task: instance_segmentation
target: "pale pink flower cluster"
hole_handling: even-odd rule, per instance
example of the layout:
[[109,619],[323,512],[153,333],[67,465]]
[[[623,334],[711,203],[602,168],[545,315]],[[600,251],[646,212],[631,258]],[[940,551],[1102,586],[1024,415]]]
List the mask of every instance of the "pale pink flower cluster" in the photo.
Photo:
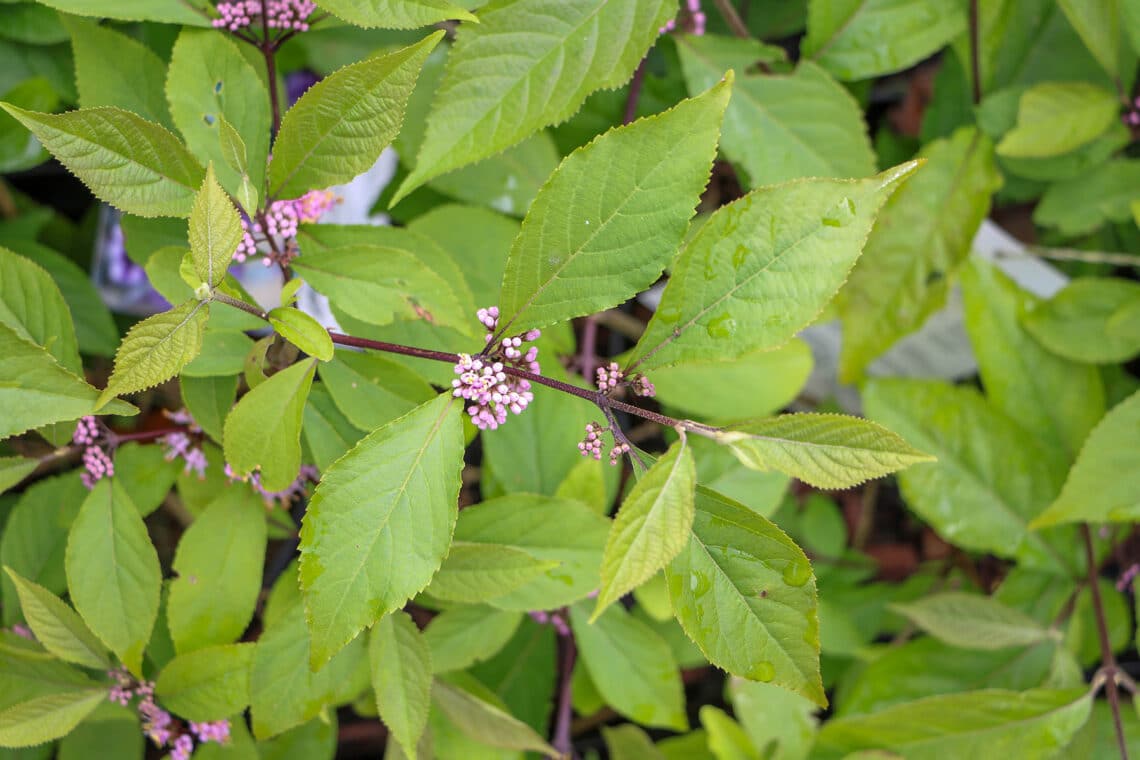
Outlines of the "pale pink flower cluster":
[[295,31],[305,31],[309,29],[308,19],[317,6],[309,0],[236,0],[232,2],[221,2],[216,6],[221,17],[212,21],[214,27],[235,31],[254,25],[260,25],[263,13],[268,28]]
[[1121,592],[1125,592],[1140,572],[1140,564],[1134,563],[1124,570],[1116,584],[1116,588]]
[[553,627],[558,635],[565,637],[571,636],[571,630],[562,613],[558,612],[536,611],[531,611],[527,614],[536,622],[543,625],[549,624]]
[[142,723],[142,732],[159,748],[170,747],[170,760],[188,760],[194,749],[193,733],[201,743],[212,742],[223,744],[229,741],[231,724],[226,720],[189,724],[190,733],[154,700],[154,683],[149,681],[136,681],[125,668],[119,667],[107,672],[115,683],[109,691],[109,700],[126,707],[135,697],[139,699],[136,707]]
[[599,389],[605,394],[616,389],[621,385],[629,386],[634,395],[644,397],[655,397],[655,386],[643,375],[635,375],[627,380],[617,362],[611,362],[605,367],[599,367],[596,371],[596,382]]
[[[264,225],[256,220],[242,219],[243,237],[234,254],[234,259],[240,263],[259,254],[258,245],[259,240],[266,241],[270,236],[276,241],[280,241],[282,248],[288,248],[288,243],[296,236],[300,224],[316,222],[342,200],[329,190],[309,191],[299,199],[274,201],[269,207],[264,216]],[[268,267],[276,262],[272,256],[267,255],[262,262]]]
[[174,432],[164,436],[158,440],[167,447],[165,458],[169,462],[181,457],[184,461],[184,473],[196,472],[200,481],[204,479],[208,462],[203,450],[192,442],[191,438],[184,432]]
[[230,724],[228,720],[221,720],[213,722],[190,722],[189,726],[192,733],[196,735],[199,741],[204,743],[211,742],[223,744],[229,741],[230,735]]
[[86,448],[82,457],[85,470],[81,475],[82,482],[89,490],[94,488],[96,483],[104,477],[112,477],[114,473],[114,466],[112,460],[100,446],[93,445]]
[[99,437],[100,431],[95,417],[89,415],[81,418],[78,422],[72,439],[75,444],[82,445],[93,445]]
[[509,374],[505,371],[508,367],[540,375],[541,368],[537,360],[538,348],[532,345],[524,351],[523,343],[536,341],[542,335],[539,329],[533,329],[521,335],[504,338],[495,345],[495,334],[500,313],[496,306],[477,311],[477,317],[487,330],[484,341],[489,345],[478,355],[460,354],[453,371],[460,376],[452,381],[454,396],[472,402],[466,409],[473,423],[481,430],[493,430],[507,421],[508,413],[521,414],[534,399],[529,380]]
[[302,465],[296,479],[287,487],[279,491],[267,491],[261,484],[260,474],[255,472],[245,477],[240,477],[236,475],[231,465],[226,464],[224,470],[225,475],[232,481],[248,482],[252,489],[260,495],[268,507],[277,506],[288,508],[293,501],[304,494],[309,484],[317,481],[319,474],[317,468],[311,465]]
[[[699,36],[705,34],[707,18],[701,9],[700,0],[686,0],[685,7],[686,12],[682,22],[685,33]],[[677,28],[677,19],[670,19],[658,32],[667,33]]]
[[[602,427],[599,423],[591,422],[586,425],[585,430],[586,434],[584,438],[578,445],[579,452],[586,457],[591,457],[599,461],[601,460],[603,446],[602,435],[612,429],[608,427]],[[630,445],[624,442],[618,443],[615,436],[615,443],[609,453],[610,465],[617,465],[622,456],[630,452]]]

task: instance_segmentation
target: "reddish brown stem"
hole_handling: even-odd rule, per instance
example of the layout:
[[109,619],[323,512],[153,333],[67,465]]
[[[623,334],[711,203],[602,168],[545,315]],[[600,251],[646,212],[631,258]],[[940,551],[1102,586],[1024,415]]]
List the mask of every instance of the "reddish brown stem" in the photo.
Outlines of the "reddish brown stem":
[[1120,700],[1117,678],[1118,668],[1112,648],[1108,631],[1107,620],[1099,590],[1095,553],[1091,531],[1087,524],[1082,524],[1081,528],[1085,549],[1089,585],[1097,627],[1102,657],[1102,667],[1105,677],[1105,688],[1112,716],[1121,760],[1128,760],[1127,743],[1122,722]]

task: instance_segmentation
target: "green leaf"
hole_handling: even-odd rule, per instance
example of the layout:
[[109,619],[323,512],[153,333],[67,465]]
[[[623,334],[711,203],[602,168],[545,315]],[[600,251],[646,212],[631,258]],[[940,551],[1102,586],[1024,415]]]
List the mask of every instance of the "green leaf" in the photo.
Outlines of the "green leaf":
[[511,547],[539,559],[560,563],[557,567],[518,589],[501,595],[489,601],[492,606],[502,609],[520,611],[558,608],[585,597],[599,585],[599,569],[610,521],[581,502],[526,494],[513,494],[462,509],[455,530],[455,540]]
[[[198,300],[192,286],[183,279],[183,273],[192,273],[192,262],[190,252],[184,247],[162,247],[152,253],[145,264],[148,279],[158,292],[171,303],[181,303],[188,299]],[[239,332],[261,330],[265,328],[265,320],[217,300],[210,303],[211,318],[209,324],[211,331],[223,332]],[[237,297],[243,293],[235,278],[228,275],[222,287],[222,291]]]
[[840,362],[840,379],[855,380],[872,360],[905,334],[915,330],[944,303],[950,274],[967,258],[974,235],[990,208],[990,196],[1001,186],[1001,176],[994,163],[992,143],[973,127],[958,129],[950,138],[932,142],[919,154],[928,160],[924,170],[886,203],[866,243],[865,251],[838,300],[844,330]]
[[601,726],[601,733],[611,760],[665,760],[665,756],[656,748],[648,735],[634,724],[622,724],[617,726]]
[[758,42],[711,35],[685,35],[675,38],[688,91],[697,93],[712,85],[730,68],[740,73],[733,87],[734,96],[725,113],[721,142],[724,153],[745,170],[749,189],[804,177],[864,177],[875,173],[876,162],[860,107],[851,94],[820,67],[805,60],[789,75],[747,74],[763,46]]
[[233,404],[238,382],[238,376],[197,378],[184,376],[180,378],[180,387],[183,404],[203,431],[217,442],[222,442],[224,420]]
[[326,471],[331,464],[342,456],[363,437],[364,431],[354,427],[340,411],[329,394],[324,383],[313,383],[304,411],[302,431],[304,444],[313,462],[321,473]]
[[155,683],[155,694],[166,708],[191,721],[214,721],[226,718],[244,710],[250,700],[249,677],[256,643],[239,643],[205,648],[177,656],[163,668]]
[[1090,52],[1111,77],[1118,80],[1135,69],[1136,58],[1128,52],[1127,45],[1123,44],[1121,9],[1117,0],[1059,0],[1058,4]]
[[134,674],[141,675],[143,652],[150,638],[158,611],[162,577],[157,555],[138,510],[116,479],[101,479],[84,502],[69,534],[65,562],[70,597],[76,609],[90,628]]
[[341,350],[333,361],[320,367],[320,375],[332,399],[347,420],[361,430],[371,431],[404,414],[436,395],[435,391],[426,381],[404,366],[376,354]]
[[301,532],[300,578],[312,638],[311,663],[320,666],[365,628],[403,604],[426,586],[447,552],[457,514],[457,502],[464,448],[460,405],[453,404],[449,394],[444,394],[371,433],[324,473],[305,514]]
[[1044,627],[1031,617],[992,598],[975,594],[951,591],[928,596],[909,603],[892,605],[892,609],[907,618],[923,630],[950,645],[970,649],[988,650],[1030,645],[1048,639],[1050,634]]
[[1090,233],[1108,222],[1127,222],[1132,219],[1131,202],[1140,196],[1140,160],[1114,158],[1073,179],[1054,183],[1047,188],[1033,212],[1033,221],[1042,226],[1053,227],[1065,237],[1076,237]]
[[841,79],[848,81],[860,80],[904,69],[931,55],[967,29],[965,6],[954,0],[840,0],[836,2],[809,2],[808,32],[802,43],[802,56],[816,61]]
[[162,126],[126,111],[110,107],[89,108],[58,114],[35,113],[1,102],[1,107],[30,130],[51,153],[86,185],[96,197],[126,212],[144,217],[165,216],[185,217],[190,214],[194,197],[205,172],[184,145]]
[[582,601],[570,606],[570,617],[581,660],[601,695],[614,710],[642,724],[682,731],[688,727],[684,709],[684,695],[678,667],[668,645],[648,625],[633,617],[620,606],[608,608],[593,624],[588,622],[592,602]]
[[1057,355],[1078,362],[1101,363],[1123,362],[1140,353],[1140,284],[1121,278],[1097,277],[1080,277],[1073,280],[1047,302],[1027,304],[1022,317],[1023,326],[1040,344]]
[[935,461],[933,457],[909,445],[902,437],[872,422],[847,415],[806,413],[784,415],[735,426],[739,429],[719,432],[716,439],[729,446],[740,461],[750,468],[762,471],[778,470],[820,488],[831,489],[850,488],[865,481],[898,471],[917,463]]
[[698,713],[702,725],[707,732],[707,744],[713,755],[719,759],[726,758],[732,760],[751,760],[758,755],[749,738],[740,725],[722,710],[712,705],[703,705]]
[[447,556],[426,591],[432,597],[471,604],[483,603],[516,590],[559,566],[557,561],[540,559],[522,550],[510,546],[454,541]]
[[208,303],[191,299],[168,311],[154,315],[138,323],[127,333],[116,354],[114,371],[99,399],[100,406],[117,395],[132,393],[153,387],[173,377],[196,357],[200,351],[210,308]]
[[1092,695],[1082,688],[1062,691],[1038,689],[1021,692],[987,690],[927,698],[895,706],[872,714],[830,720],[823,726],[816,748],[819,758],[838,758],[859,749],[886,749],[917,760],[952,757],[1050,757],[1055,755],[1087,720],[1092,704]]
[[[242,177],[247,172],[253,187],[262,188],[269,154],[271,123],[270,105],[262,73],[242,53],[235,41],[215,30],[198,30],[184,29],[175,42],[165,83],[165,91],[174,123],[194,154],[214,163],[221,185],[237,197],[241,197]],[[228,153],[223,147],[223,121],[243,138],[247,161],[245,170],[239,171],[230,166]]]
[[551,747],[529,726],[491,704],[449,683],[436,679],[432,686],[432,695],[434,703],[459,729],[482,744],[503,749],[530,750],[557,757],[558,752]]
[[397,320],[422,320],[430,324],[468,328],[472,316],[461,309],[451,284],[409,251],[376,245],[354,245],[311,251],[293,262],[294,269],[336,306],[351,316],[371,324],[383,326]]
[[66,15],[60,17],[70,36],[75,62],[76,85],[79,93],[79,105],[84,108],[111,106],[122,108],[152,122],[167,125],[171,123],[164,95],[163,82],[166,67],[164,61],[143,43],[108,26],[101,26],[94,22]]
[[125,21],[151,21],[198,26],[210,26],[210,16],[204,11],[208,5],[204,0],[189,0],[172,4],[161,0],[118,0],[110,7],[100,0],[48,0],[42,4],[63,12],[83,16],[91,16],[99,18],[112,18]]
[[432,680],[432,663],[431,652],[426,641],[410,617],[402,611],[396,611],[381,618],[373,628],[369,640],[369,654],[372,687],[375,693],[376,706],[381,719],[409,758],[416,760],[416,747],[426,728],[431,704]]
[[820,676],[818,602],[812,568],[802,550],[775,525],[745,507],[714,492],[698,486],[694,524],[688,545],[665,569],[674,611],[683,629],[712,663],[739,677],[774,683],[804,696],[820,706],[827,702]]
[[1038,300],[1021,289],[992,265],[976,258],[963,269],[963,291],[966,327],[979,365],[979,371],[989,401],[1045,444],[1060,449],[1071,462],[1090,431],[1105,412],[1105,393],[1100,375],[1095,368],[1072,363],[1043,349],[1019,323],[1019,314],[1033,309]]
[[268,319],[275,331],[302,351],[324,362],[330,361],[334,354],[334,346],[327,330],[311,316],[294,308],[282,306],[268,312]]
[[1056,156],[1074,150],[1098,137],[1117,121],[1119,108],[1118,98],[1109,90],[1085,82],[1046,82],[1027,89],[1020,99],[1016,126],[1003,137],[997,147],[997,153],[1003,156],[1026,158]]
[[696,484],[696,470],[692,452],[683,438],[669,448],[637,482],[624,501],[609,532],[601,566],[601,586],[591,621],[595,622],[605,608],[648,580],[669,563],[687,545],[694,514],[694,495]]
[[805,180],[756,190],[713,213],[682,250],[672,265],[671,276],[657,311],[633,353],[634,365],[644,370],[685,361],[718,361],[783,345],[818,316],[843,283],[860,254],[879,207],[920,164],[913,161],[866,180]]
[[[614,129],[574,152],[562,163],[536,197],[511,249],[502,285],[500,324],[518,331],[541,327],[620,304],[655,281],[682,239],[707,180],[719,131],[719,122],[730,93],[731,75],[704,95],[683,102],[669,111]],[[605,178],[601,186],[592,186],[594,176]]]
[[[525,215],[533,201],[551,174],[558,167],[561,157],[554,141],[547,131],[542,131],[499,154],[450,172],[428,182],[429,188],[461,201],[486,206],[501,213],[520,217]],[[432,235],[430,230],[424,228],[424,234]]]
[[947,541],[965,549],[1016,558],[1027,566],[1054,571],[1069,564],[1068,552],[1060,552],[1041,536],[1028,530],[1028,523],[1051,502],[1059,490],[1064,465],[1053,452],[1042,448],[1031,436],[987,403],[976,390],[933,381],[877,379],[868,382],[862,394],[867,415],[889,426],[937,457],[938,462],[916,465],[898,476],[907,505],[926,521]]
[[225,191],[219,186],[211,163],[196,199],[189,220],[189,239],[194,269],[200,281],[206,283],[212,290],[221,284],[243,234],[240,217]]
[[204,332],[201,350],[195,358],[181,370],[180,378],[232,376],[242,373],[255,342],[242,332],[209,328]]
[[[322,0],[321,7],[356,26],[368,28],[377,27],[388,29],[413,29],[448,20],[479,22],[476,17],[459,6],[445,0]],[[414,752],[405,747],[405,752],[414,760]]]
[[106,670],[111,664],[104,646],[91,632],[77,613],[55,595],[41,586],[22,577],[10,568],[5,566],[5,571],[14,583],[19,595],[22,612],[37,640],[51,653],[63,660],[92,668]]
[[[218,119],[219,132],[218,137],[224,163],[237,173],[243,175],[248,174],[249,167],[247,146],[240,133],[222,114]],[[294,280],[290,280],[282,287],[288,287]],[[298,280],[294,290],[302,283]]]
[[39,459],[16,457],[0,457],[0,494],[20,483],[38,467]]
[[252,390],[237,403],[226,419],[223,435],[225,458],[236,476],[243,477],[257,469],[260,473],[262,487],[271,492],[282,490],[296,479],[301,463],[300,436],[304,406],[314,376],[317,360],[309,358],[275,374]]
[[[13,118],[5,113],[0,113],[0,171],[7,173],[29,169],[46,161],[50,157],[38,140]],[[3,99],[12,104],[32,110],[51,113],[59,108],[59,98],[51,83],[43,77],[38,76],[24,80],[3,94]]]
[[[16,435],[51,423],[77,419],[95,411],[100,392],[58,364],[46,350],[23,339],[7,325],[0,324],[0,355],[5,358],[0,364],[0,438]],[[116,401],[104,411],[115,414],[135,414],[138,410],[124,402]]]
[[433,618],[424,631],[424,637],[431,650],[431,663],[433,672],[438,673],[465,669],[478,662],[493,657],[510,641],[522,619],[522,612],[504,611],[481,605],[461,605],[444,610]]
[[732,677],[727,686],[733,710],[753,746],[773,749],[780,757],[795,758],[806,758],[818,732],[817,708],[811,701],[788,692],[774,685]]
[[177,652],[182,654],[207,647],[231,643],[239,638],[248,625],[255,609],[261,589],[262,569],[266,543],[266,524],[262,499],[246,485],[238,483],[226,486],[183,533],[173,560],[173,569],[177,576],[170,584],[167,623]]
[[416,44],[387,55],[374,57],[341,69],[310,88],[285,115],[274,143],[269,169],[269,192],[272,197],[295,198],[310,190],[346,183],[372,166],[400,129],[406,104],[424,60],[445,34],[438,30]]
[[82,370],[74,327],[68,307],[55,283],[46,271],[31,261],[0,246],[0,324],[6,325],[22,338],[44,348],[65,368],[74,374],[81,374]]
[[1140,393],[1136,393],[1111,409],[1089,435],[1074,464],[1057,499],[1030,524],[1034,528],[1070,522],[1130,522],[1140,518],[1140,452],[1134,444],[1135,433],[1140,421]]
[[155,511],[161,504],[173,486],[179,471],[183,469],[182,463],[166,459],[165,446],[129,442],[116,447],[114,453],[115,475],[144,518]]
[[592,91],[619,87],[626,82],[657,37],[659,28],[675,13],[676,3],[665,0],[566,0],[553,5],[542,0],[520,0],[509,5],[495,4],[481,13],[479,25],[461,25],[442,83],[436,94],[414,169],[397,191],[393,204],[423,183],[460,166],[492,156],[545,127],[562,122],[575,113]]
[[35,698],[0,711],[0,747],[23,747],[37,745],[64,736],[106,700],[106,690],[99,688],[56,693]]

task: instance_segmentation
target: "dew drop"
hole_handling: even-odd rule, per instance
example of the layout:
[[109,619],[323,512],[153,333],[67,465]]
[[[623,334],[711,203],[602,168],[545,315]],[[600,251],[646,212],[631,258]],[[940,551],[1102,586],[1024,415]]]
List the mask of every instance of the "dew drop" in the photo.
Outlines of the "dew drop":
[[797,560],[791,561],[784,570],[782,575],[784,582],[790,586],[799,587],[804,585],[810,580],[812,573],[810,565],[806,560]]
[[768,682],[772,681],[775,676],[775,669],[772,663],[763,661],[755,665],[750,676],[754,680]]
[[852,221],[855,215],[855,205],[852,199],[845,197],[838,202],[821,220],[822,224],[826,226],[837,227],[843,227]]
[[208,126],[212,126],[215,122],[215,117],[210,114],[203,114],[203,120]]
[[721,314],[710,321],[707,326],[707,333],[711,338],[720,339],[729,338],[734,334],[736,327],[736,320],[727,312]]

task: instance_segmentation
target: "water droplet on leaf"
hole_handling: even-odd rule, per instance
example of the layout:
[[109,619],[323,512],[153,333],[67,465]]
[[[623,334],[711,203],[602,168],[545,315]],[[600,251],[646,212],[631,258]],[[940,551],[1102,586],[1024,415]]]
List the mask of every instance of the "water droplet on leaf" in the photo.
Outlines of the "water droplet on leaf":
[[711,338],[722,339],[731,337],[734,333],[736,328],[736,321],[730,314],[726,312],[712,319],[708,324],[706,329],[708,334]]
[[782,573],[784,582],[791,586],[797,587],[802,586],[810,580],[812,573],[810,565],[806,560],[797,560],[791,561]]
[[844,227],[854,219],[856,209],[853,200],[845,197],[838,203],[821,219],[821,223],[826,226],[837,227]]
[[758,681],[767,682],[771,681],[775,676],[775,669],[771,662],[760,662],[755,665],[751,674],[751,678]]

